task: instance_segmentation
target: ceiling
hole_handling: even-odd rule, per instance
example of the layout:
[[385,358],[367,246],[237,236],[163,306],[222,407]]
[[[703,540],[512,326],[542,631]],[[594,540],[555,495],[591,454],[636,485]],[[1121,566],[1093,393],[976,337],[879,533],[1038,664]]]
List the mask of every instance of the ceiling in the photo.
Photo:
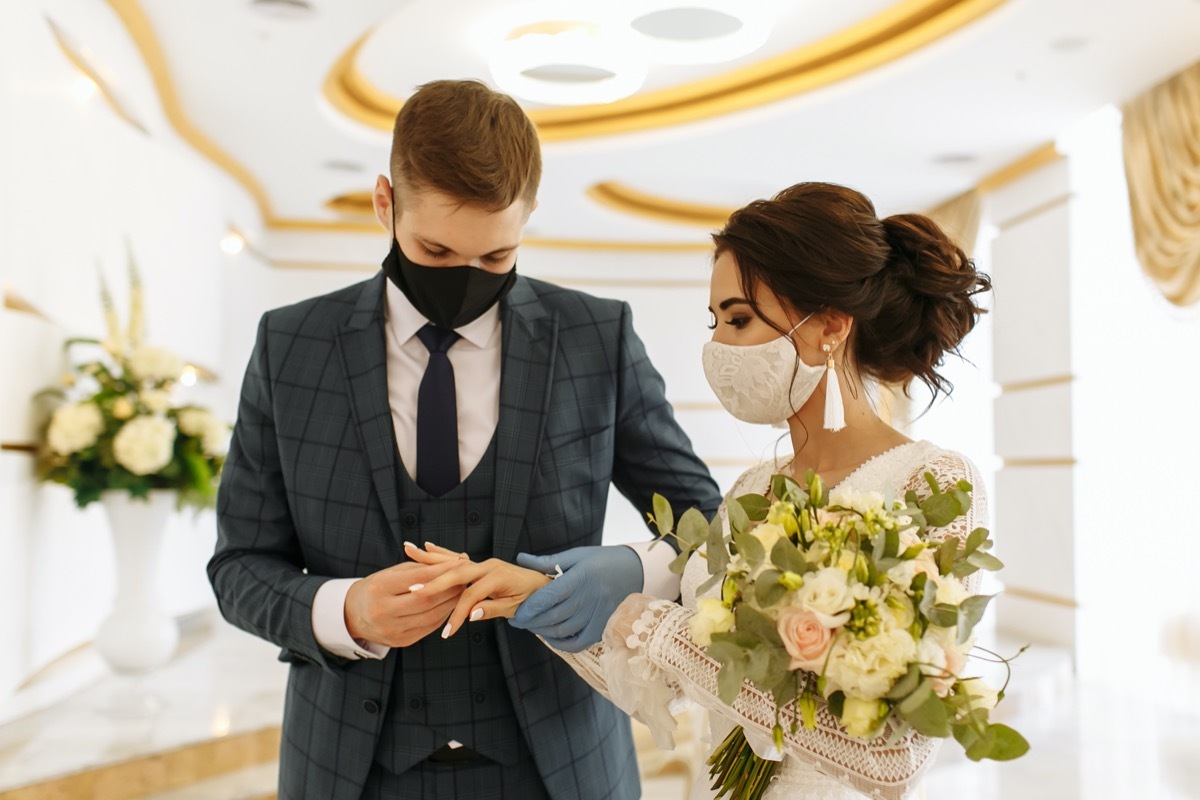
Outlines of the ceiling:
[[[652,66],[639,96],[607,108],[552,110],[525,104],[540,123],[583,113],[603,123],[580,126],[568,136],[544,136],[545,171],[539,205],[526,232],[535,237],[591,241],[703,243],[709,226],[621,212],[592,198],[588,189],[607,181],[665,200],[732,208],[801,180],[828,180],[854,186],[874,198],[881,214],[931,208],[1050,141],[1072,122],[1108,103],[1119,104],[1200,57],[1200,0],[856,0],[846,3],[774,0],[779,19],[762,48],[735,61],[709,66]],[[248,0],[107,0],[129,28],[130,13],[145,18],[138,46],[158,46],[165,62],[163,77],[178,99],[178,111],[229,163],[244,167],[242,183],[254,191],[268,224],[343,230],[365,221],[327,208],[330,198],[369,190],[387,166],[389,133],[340,108],[329,82],[340,76],[385,110],[425,81],[441,78],[491,78],[476,33],[493,16],[527,4],[507,0],[309,0],[312,12],[289,19],[262,13]],[[660,115],[660,105],[690,92],[711,95],[726,82],[808,56],[808,71],[765,91],[734,91],[713,102],[694,104],[678,124]],[[815,67],[812,57],[907,14],[925,15],[883,43]],[[605,133],[603,121],[631,103],[649,113],[629,130]],[[541,2],[545,14],[564,15],[591,2]],[[58,20],[73,37],[86,42],[86,33]],[[597,0],[611,9],[629,0]]]

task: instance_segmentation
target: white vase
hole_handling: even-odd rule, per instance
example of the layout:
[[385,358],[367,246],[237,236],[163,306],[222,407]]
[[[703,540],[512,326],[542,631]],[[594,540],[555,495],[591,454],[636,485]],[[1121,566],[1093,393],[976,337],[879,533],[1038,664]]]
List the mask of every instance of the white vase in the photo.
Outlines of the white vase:
[[145,500],[132,498],[128,491],[103,492],[102,502],[107,513],[114,547],[116,571],[116,595],[112,611],[101,624],[95,640],[96,648],[114,672],[123,675],[144,675],[165,664],[174,653],[179,639],[178,626],[165,612],[159,585],[161,553],[166,523],[175,506],[176,494],[169,490],[153,490]]

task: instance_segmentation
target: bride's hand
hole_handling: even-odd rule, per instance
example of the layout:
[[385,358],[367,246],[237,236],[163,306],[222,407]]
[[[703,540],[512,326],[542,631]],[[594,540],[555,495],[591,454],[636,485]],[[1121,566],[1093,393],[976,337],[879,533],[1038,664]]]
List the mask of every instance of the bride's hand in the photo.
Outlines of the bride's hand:
[[462,560],[462,564],[449,570],[415,591],[436,593],[456,586],[466,586],[442,633],[443,638],[448,638],[468,619],[474,621],[512,616],[516,610],[530,595],[551,581],[549,576],[495,558],[479,563],[470,561],[465,555],[427,543],[427,550],[422,550],[407,542],[404,550],[410,559],[423,564],[432,565],[451,560]]

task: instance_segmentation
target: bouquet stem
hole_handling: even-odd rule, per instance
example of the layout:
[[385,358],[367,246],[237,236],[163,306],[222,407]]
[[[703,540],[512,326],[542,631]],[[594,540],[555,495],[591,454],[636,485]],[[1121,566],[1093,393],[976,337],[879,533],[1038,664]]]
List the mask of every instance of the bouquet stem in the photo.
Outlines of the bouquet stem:
[[760,800],[780,762],[766,760],[757,756],[749,745],[741,727],[736,727],[714,751],[707,761],[710,766],[710,776],[714,781],[711,788],[718,791],[717,798],[723,797],[728,794],[735,800]]

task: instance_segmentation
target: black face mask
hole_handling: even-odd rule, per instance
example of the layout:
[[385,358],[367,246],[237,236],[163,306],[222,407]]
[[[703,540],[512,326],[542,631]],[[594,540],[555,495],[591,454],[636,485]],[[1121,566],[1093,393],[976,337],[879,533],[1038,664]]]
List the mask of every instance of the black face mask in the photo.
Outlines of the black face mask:
[[447,329],[456,329],[477,319],[506,295],[516,282],[516,265],[506,273],[496,274],[472,266],[430,267],[417,264],[407,258],[393,236],[391,248],[383,263],[384,272],[419,312],[435,325]]

